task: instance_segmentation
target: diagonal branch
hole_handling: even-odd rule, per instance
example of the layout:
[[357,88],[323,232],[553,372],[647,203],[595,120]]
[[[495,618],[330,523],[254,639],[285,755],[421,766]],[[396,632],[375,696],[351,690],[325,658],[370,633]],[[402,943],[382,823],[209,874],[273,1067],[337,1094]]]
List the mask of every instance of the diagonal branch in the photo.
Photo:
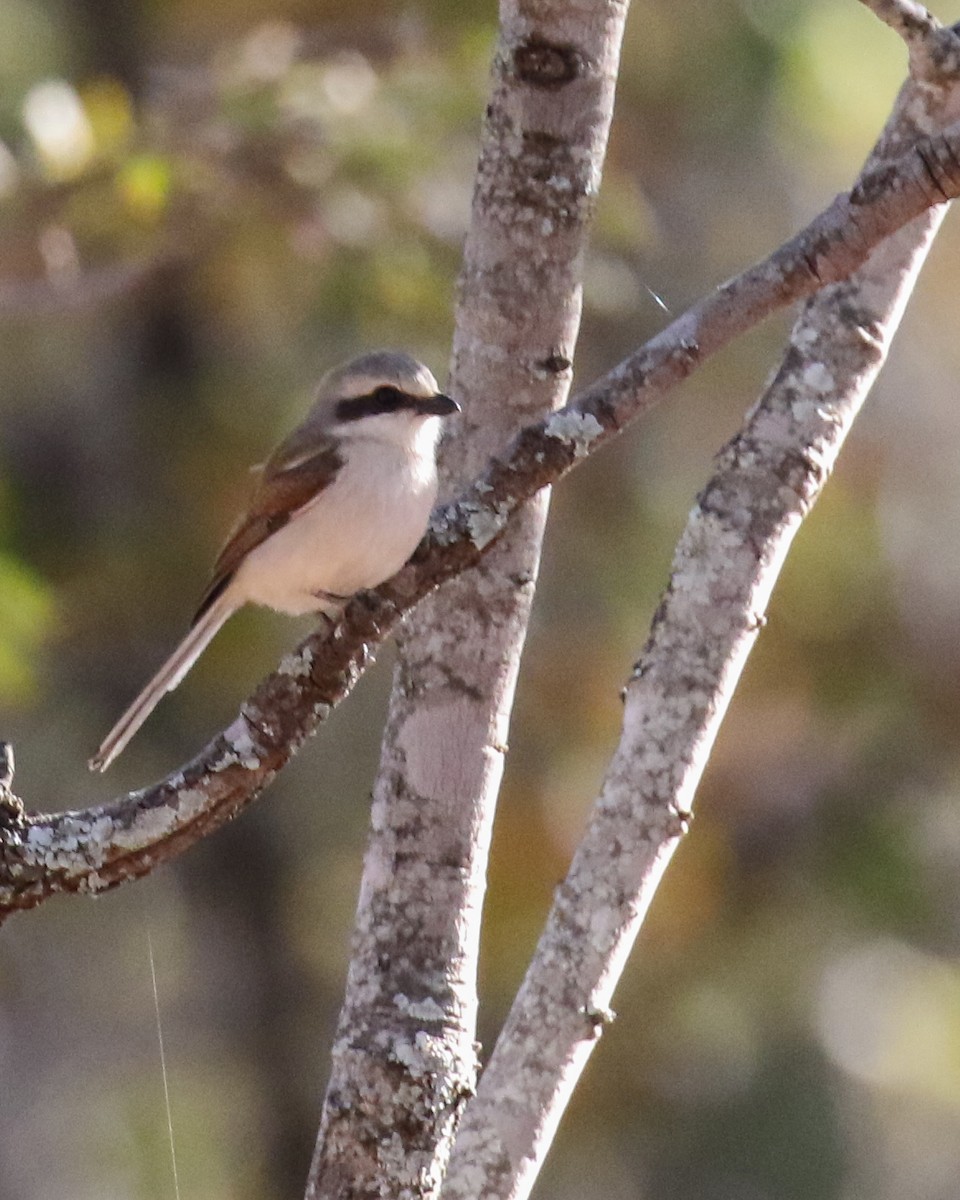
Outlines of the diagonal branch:
[[[656,889],[692,816],[694,794],[744,664],[765,620],[766,606],[793,537],[824,486],[847,434],[883,362],[944,210],[934,208],[881,244],[851,279],[826,287],[807,305],[793,330],[781,368],[735,438],[722,450],[677,547],[669,587],[655,616],[651,636],[626,688],[623,732],[586,830],[557,894],[540,942],[474,1097],[466,1107],[442,1191],[443,1200],[524,1200],[532,1187],[573,1088],[610,1015],[611,996]],[[870,192],[881,164],[918,130],[956,116],[960,88],[925,89],[911,83],[904,90],[859,187]]]
[[941,23],[922,5],[912,0],[859,0],[867,7],[882,21],[900,35],[909,46],[920,45],[928,45],[932,36],[942,29]]
[[908,49],[911,78],[918,83],[940,87],[949,86],[955,81],[960,70],[960,48],[955,27],[946,27],[922,5],[912,0],[859,0],[882,21],[900,35]]
[[474,564],[501,533],[513,513],[542,487],[550,485],[620,432],[725,345],[789,303],[811,295],[827,283],[848,277],[881,241],[926,210],[960,194],[960,123],[934,136],[916,139],[901,156],[865,174],[851,192],[840,196],[804,230],[764,260],[715,290],[558,412],[527,427],[458,500],[435,514],[431,529],[411,563],[378,591],[355,598],[332,638],[319,632],[306,639],[245,702],[237,719],[196,758],[158,784],[103,806],[63,813],[28,815],[17,801],[0,797],[0,914],[32,907],[56,892],[97,892],[144,874],[228,820],[252,801],[354,685],[401,616],[439,585]]

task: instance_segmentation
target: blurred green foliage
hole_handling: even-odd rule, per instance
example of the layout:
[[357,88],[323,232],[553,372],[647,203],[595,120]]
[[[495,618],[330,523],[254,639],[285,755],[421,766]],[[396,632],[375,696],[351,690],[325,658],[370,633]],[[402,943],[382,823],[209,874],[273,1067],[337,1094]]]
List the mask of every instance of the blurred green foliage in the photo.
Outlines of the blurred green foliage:
[[[411,6],[217,0],[181,3],[3,0],[0,13],[0,731],[17,745],[19,791],[37,808],[91,803],[165,772],[202,744],[305,627],[257,612],[238,616],[103,783],[82,766],[100,735],[182,631],[255,463],[299,415],[318,372],[364,346],[403,344],[443,371],[495,26],[492,7],[436,0]],[[699,796],[697,818],[657,899],[617,998],[618,1012],[575,1098],[537,1194],[544,1198],[619,1198],[953,1200],[960,1163],[960,895],[955,882],[960,851],[960,586],[955,233],[948,226],[924,276],[893,357],[823,500],[800,533]],[[175,865],[96,904],[62,900],[8,925],[0,951],[0,1197],[152,1200],[172,1193],[146,937],[152,931],[183,1196],[216,1200],[297,1196],[306,1172],[340,995],[389,670],[377,670],[256,807]],[[585,279],[586,310],[576,372],[585,382],[644,340],[707,288],[771,249],[851,181],[906,69],[901,45],[854,0],[723,0],[711,5],[635,0],[624,51],[617,115]],[[512,734],[512,749],[495,838],[482,968],[483,1041],[491,1045],[597,789],[620,724],[619,688],[642,644],[688,507],[776,358],[786,325],[782,319],[744,339],[557,492]]]
[[21,562],[7,555],[0,555],[0,677],[0,695],[5,703],[17,703],[30,696],[35,683],[32,667],[39,649],[50,632],[52,621],[52,597],[37,575]]

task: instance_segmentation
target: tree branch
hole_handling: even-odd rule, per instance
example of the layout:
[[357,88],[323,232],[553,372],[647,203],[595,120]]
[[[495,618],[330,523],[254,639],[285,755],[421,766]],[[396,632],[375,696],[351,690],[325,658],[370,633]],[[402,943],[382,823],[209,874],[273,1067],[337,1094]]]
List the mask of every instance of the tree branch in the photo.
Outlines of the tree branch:
[[[478,1088],[465,1111],[442,1191],[443,1200],[522,1200],[528,1195],[575,1083],[609,1018],[612,994],[655,891],[692,816],[694,794],[724,713],[761,626],[769,598],[793,537],[824,486],[840,448],[882,363],[944,210],[935,207],[879,246],[852,279],[826,287],[806,307],[795,327],[782,366],[739,434],[722,451],[677,547],[669,586],[654,619],[651,636],[626,689],[623,731],[584,837],[556,896],[544,933]],[[916,135],[918,121],[926,128],[956,116],[960,88],[935,91],[908,84],[854,194],[871,194],[889,156]]]
[[865,173],[851,193],[841,195],[803,231],[762,262],[719,287],[559,411],[528,426],[455,502],[436,511],[430,531],[409,565],[379,590],[353,599],[332,638],[321,631],[307,638],[245,702],[236,721],[190,762],[159,783],[102,806],[55,814],[0,814],[0,914],[32,907],[56,892],[97,892],[146,873],[237,814],[263,789],[336,704],[348,694],[400,617],[439,585],[479,561],[520,506],[623,430],[719,349],[782,307],[852,273],[881,241],[927,209],[960,194],[960,123],[932,136],[918,139],[892,162]]
[[889,26],[902,37],[908,46],[929,44],[930,37],[943,27],[938,19],[934,16],[922,5],[910,0],[859,0],[867,7],[882,21]]
[[927,83],[937,87],[950,86],[960,70],[960,49],[955,28],[945,27],[923,6],[911,0],[859,0],[882,21],[900,35],[908,48],[911,77],[918,83]]
[[[398,639],[398,658],[376,782],[346,992],[333,1047],[331,1069],[307,1200],[437,1194],[463,1104],[476,1084],[476,981],[489,840],[502,774],[513,698],[535,587],[550,492],[545,488],[516,515],[490,555],[422,606]],[[445,494],[462,485],[528,421],[561,406],[567,399],[580,318],[582,264],[605,158],[627,3],[623,0],[500,0],[500,25],[458,291],[450,386],[464,406],[456,440],[444,448]]]

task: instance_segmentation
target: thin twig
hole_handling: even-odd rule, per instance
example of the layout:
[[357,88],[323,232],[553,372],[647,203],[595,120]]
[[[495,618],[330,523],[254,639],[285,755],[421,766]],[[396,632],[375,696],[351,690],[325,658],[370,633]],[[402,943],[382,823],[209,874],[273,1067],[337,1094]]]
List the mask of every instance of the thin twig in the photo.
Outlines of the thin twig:
[[910,47],[926,41],[942,27],[941,22],[922,5],[910,0],[859,0],[882,21],[896,31]]
[[946,27],[922,5],[910,0],[859,0],[902,38],[909,51],[910,75],[915,81],[939,87],[951,85],[960,70],[960,47],[955,28]]

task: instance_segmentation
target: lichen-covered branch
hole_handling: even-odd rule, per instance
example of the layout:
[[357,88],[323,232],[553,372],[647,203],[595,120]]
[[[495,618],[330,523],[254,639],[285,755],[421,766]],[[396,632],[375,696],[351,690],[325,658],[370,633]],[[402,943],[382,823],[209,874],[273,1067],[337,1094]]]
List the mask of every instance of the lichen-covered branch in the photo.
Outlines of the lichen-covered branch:
[[715,290],[558,412],[529,425],[455,502],[439,510],[412,563],[376,592],[355,598],[332,639],[322,632],[309,637],[245,703],[237,720],[195,759],[158,784],[103,806],[52,815],[0,810],[0,914],[33,906],[57,891],[94,892],[144,874],[236,814],[257,795],[335,705],[345,697],[402,615],[439,585],[478,561],[524,502],[560,478],[651,407],[716,351],[782,307],[852,273],[882,240],[932,206],[960,194],[960,124],[952,124],[938,134],[915,139],[887,164],[866,173],[851,193],[840,196],[802,232],[763,261]]
[[[421,607],[399,637],[399,654],[373,802],[345,1000],[341,1012],[307,1198],[436,1196],[462,1106],[476,1082],[476,977],[489,839],[501,778],[513,698],[536,580],[548,499],[545,488],[514,517],[490,554]],[[581,266],[603,167],[627,6],[625,0],[503,0],[455,316],[451,385],[465,412],[444,462],[448,493],[470,478],[528,422],[562,405],[567,398],[581,309]]]
[[867,7],[882,21],[896,31],[908,45],[928,45],[932,36],[942,27],[939,21],[922,5],[912,0],[859,0]]
[[[442,1192],[443,1200],[522,1200],[528,1195],[574,1085],[609,1018],[612,994],[641,923],[670,859],[691,818],[694,793],[744,664],[764,620],[768,600],[794,535],[819,495],[855,417],[885,358],[917,274],[944,212],[934,208],[878,247],[852,278],[825,287],[807,306],[794,328],[782,366],[738,435],[721,452],[675,552],[670,584],[654,619],[651,636],[626,689],[623,731],[589,824],[554,903],[546,928],[473,1100],[467,1105]],[[896,158],[921,131],[956,118],[960,100],[957,87],[936,90],[907,85],[859,186],[869,193],[884,163]]]
[[908,48],[911,78],[918,84],[927,84],[940,89],[951,86],[960,70],[960,47],[955,28],[946,27],[922,5],[912,0],[859,0],[882,21],[899,34]]

